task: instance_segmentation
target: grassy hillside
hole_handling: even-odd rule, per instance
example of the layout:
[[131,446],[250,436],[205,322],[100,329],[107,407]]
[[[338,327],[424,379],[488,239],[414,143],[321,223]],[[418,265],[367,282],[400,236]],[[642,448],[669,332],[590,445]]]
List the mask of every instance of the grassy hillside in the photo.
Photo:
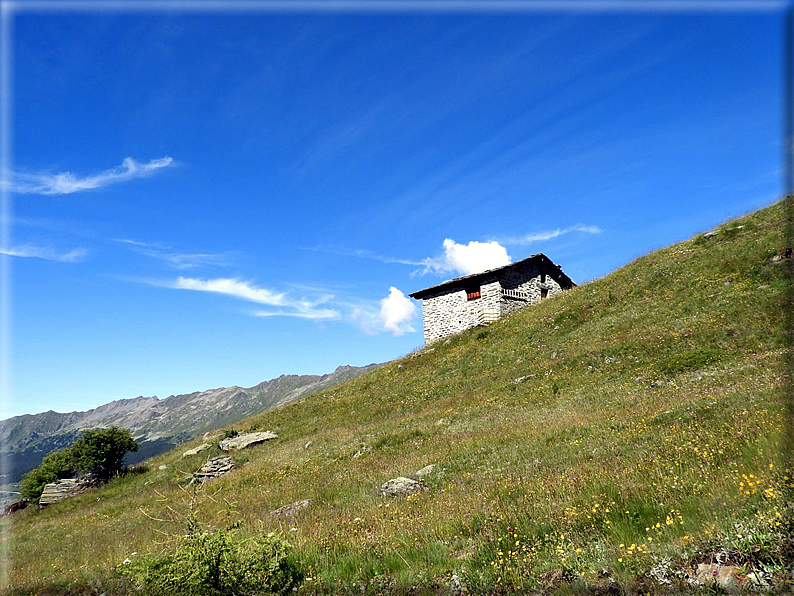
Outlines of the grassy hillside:
[[[767,585],[779,593],[789,588],[786,503],[793,482],[780,449],[785,430],[783,335],[787,259],[773,260],[783,246],[784,211],[782,202],[720,227],[716,236],[697,237],[640,258],[603,279],[582,286],[498,322],[439,343],[344,384],[236,425],[239,430],[274,430],[281,438],[234,455],[240,468],[207,485],[194,496],[198,522],[209,530],[237,520],[240,536],[280,533],[294,546],[294,555],[307,576],[297,593],[426,592],[430,593],[531,591],[661,593],[698,590],[688,577],[700,562],[740,566],[739,580]],[[186,476],[202,464],[208,452],[182,460],[182,448],[152,459],[145,473],[119,478],[100,489],[40,511],[29,509],[3,521],[10,535],[11,593],[23,594],[125,593],[125,584],[111,569],[126,559],[171,550],[191,505]],[[378,487],[392,477],[407,476],[430,463],[438,467],[425,480],[429,490],[402,500],[381,498]],[[285,521],[268,514],[279,506],[308,497],[313,507]]]

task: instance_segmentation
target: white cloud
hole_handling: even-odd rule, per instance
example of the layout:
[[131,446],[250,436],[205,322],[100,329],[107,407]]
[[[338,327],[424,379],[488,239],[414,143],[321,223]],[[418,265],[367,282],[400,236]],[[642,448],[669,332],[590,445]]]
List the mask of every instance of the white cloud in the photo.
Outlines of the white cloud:
[[127,238],[114,238],[113,241],[119,243],[130,245],[137,247],[152,248],[165,249],[169,248],[169,247],[160,243],[152,242],[145,242]]
[[188,278],[180,276],[170,287],[181,289],[199,291],[222,294],[257,303],[272,306],[285,306],[287,302],[284,293],[277,293],[270,290],[254,286],[248,282],[232,278],[202,279]]
[[293,311],[287,311],[280,309],[277,311],[255,311],[253,314],[260,317],[283,316],[287,316],[315,320],[336,320],[341,317],[341,313],[337,310],[330,308],[317,308],[318,306],[326,303],[332,300],[334,296],[330,294],[325,294],[314,300],[309,300],[304,298],[288,301],[288,306],[294,309]]
[[315,247],[304,247],[303,250],[310,250],[344,256],[352,256],[360,258],[374,260],[389,264],[393,263],[416,266],[425,264],[425,261],[416,261],[397,257],[385,256],[366,249],[342,249],[331,246],[317,246]]
[[501,240],[503,243],[513,245],[526,245],[536,242],[549,240],[572,232],[580,232],[592,234],[599,234],[603,231],[597,226],[579,224],[563,229],[559,228],[525,235],[525,236],[506,238]]
[[87,256],[89,251],[84,248],[80,248],[74,249],[66,253],[61,253],[51,248],[38,246],[30,244],[24,244],[4,249],[0,248],[0,254],[4,254],[9,256],[27,258],[37,258],[51,261],[71,263],[82,261]]
[[227,264],[228,260],[225,255],[206,253],[170,253],[151,251],[145,251],[144,254],[161,259],[176,269],[188,269],[206,265],[222,266]]
[[310,310],[291,312],[282,310],[274,311],[255,311],[253,316],[264,317],[283,316],[301,318],[312,320],[338,320],[341,316],[338,310],[331,309],[308,309]]
[[333,295],[325,295],[315,300],[302,299],[289,299],[286,293],[279,293],[263,288],[257,287],[249,282],[233,278],[199,279],[179,276],[175,282],[165,285],[174,289],[181,289],[221,294],[255,303],[279,308],[275,310],[262,310],[252,311],[252,315],[259,317],[287,316],[315,320],[332,320],[339,319],[341,315],[339,311],[329,308],[316,308],[332,299]]
[[379,320],[378,313],[370,309],[359,306],[355,306],[351,310],[347,317],[348,321],[352,323],[356,326],[363,332],[368,335],[374,335],[378,333],[382,325]]
[[380,301],[381,306],[379,317],[381,323],[384,329],[396,336],[400,336],[407,332],[412,332],[416,330],[410,324],[417,316],[417,309],[415,304],[398,289],[391,286],[389,296]]
[[79,177],[69,172],[55,173],[11,173],[3,183],[12,192],[23,194],[56,195],[70,194],[78,192],[100,188],[116,183],[151,175],[157,170],[174,164],[172,157],[165,157],[152,160],[147,163],[140,163],[127,156],[123,161],[121,165],[104,171],[94,175]]
[[455,272],[464,275],[472,274],[508,265],[511,261],[506,249],[496,241],[485,242],[471,241],[467,244],[460,244],[448,238],[443,241],[444,255],[440,257],[426,259],[423,263],[425,267],[422,273],[434,272],[441,273]]
[[189,253],[169,252],[170,247],[161,243],[145,242],[127,238],[117,238],[112,241],[122,244],[143,255],[161,260],[173,268],[184,270],[208,265],[213,266],[227,266],[230,259],[228,253],[219,254],[209,253]]
[[343,320],[354,325],[367,334],[378,334],[385,331],[397,336],[416,331],[411,323],[419,316],[416,304],[395,287],[391,287],[388,296],[377,302],[373,300],[364,300],[349,296],[341,298],[315,288],[305,288],[318,294],[310,298],[292,296],[287,292],[277,292],[257,286],[247,281],[233,278],[200,279],[180,276],[174,281],[162,281],[147,279],[133,279],[135,281],[155,286],[220,294],[266,306],[271,308],[250,310],[248,314],[258,317],[290,317],[318,321],[328,321]]

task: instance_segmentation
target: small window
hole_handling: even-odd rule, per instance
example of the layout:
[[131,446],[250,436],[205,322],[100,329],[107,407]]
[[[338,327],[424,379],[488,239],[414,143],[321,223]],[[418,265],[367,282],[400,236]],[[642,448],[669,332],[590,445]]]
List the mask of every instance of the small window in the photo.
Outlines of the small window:
[[480,286],[475,286],[467,288],[466,287],[467,301],[475,300],[481,298],[481,291]]
[[540,282],[545,284],[546,280],[546,273],[541,273],[541,275]]

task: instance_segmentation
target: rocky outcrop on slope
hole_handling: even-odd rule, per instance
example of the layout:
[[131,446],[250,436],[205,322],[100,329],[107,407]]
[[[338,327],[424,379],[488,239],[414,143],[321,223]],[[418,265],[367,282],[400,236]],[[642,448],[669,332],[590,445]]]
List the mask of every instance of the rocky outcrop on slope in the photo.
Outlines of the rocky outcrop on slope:
[[255,444],[278,438],[277,434],[270,431],[257,432],[241,434],[222,440],[219,444],[220,449],[225,451],[236,450],[240,450]]
[[393,498],[404,497],[427,490],[427,485],[412,479],[403,477],[398,477],[388,481],[381,486],[380,492],[382,496]]
[[198,471],[193,473],[193,479],[199,483],[219,477],[230,471],[234,468],[234,462],[230,457],[224,456],[216,456],[205,463]]
[[287,505],[285,505],[271,512],[271,516],[286,518],[293,517],[300,512],[309,509],[311,505],[311,499],[304,499]]
[[183,453],[183,458],[195,455],[201,452],[212,448],[212,445],[208,443],[203,443],[203,444],[195,448],[188,450]]
[[52,483],[46,484],[39,501],[39,505],[42,506],[50,505],[61,501],[69,497],[84,493],[92,484],[89,480],[73,478],[70,479],[65,479]]

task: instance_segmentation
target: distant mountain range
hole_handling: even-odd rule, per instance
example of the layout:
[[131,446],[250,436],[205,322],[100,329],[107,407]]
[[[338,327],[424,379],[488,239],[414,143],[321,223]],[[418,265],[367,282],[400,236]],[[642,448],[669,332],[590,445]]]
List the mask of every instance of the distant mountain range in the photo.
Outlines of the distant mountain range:
[[332,373],[324,375],[283,375],[250,388],[234,386],[172,396],[162,399],[155,397],[139,397],[114,401],[84,412],[59,413],[52,411],[31,415],[23,415],[0,421],[0,484],[18,482],[24,473],[38,466],[44,456],[54,450],[70,446],[83,430],[117,425],[129,429],[139,444],[139,451],[129,455],[128,463],[134,463],[168,450],[181,443],[210,430],[233,423],[345,381],[380,366],[378,363],[361,367],[340,366]]

